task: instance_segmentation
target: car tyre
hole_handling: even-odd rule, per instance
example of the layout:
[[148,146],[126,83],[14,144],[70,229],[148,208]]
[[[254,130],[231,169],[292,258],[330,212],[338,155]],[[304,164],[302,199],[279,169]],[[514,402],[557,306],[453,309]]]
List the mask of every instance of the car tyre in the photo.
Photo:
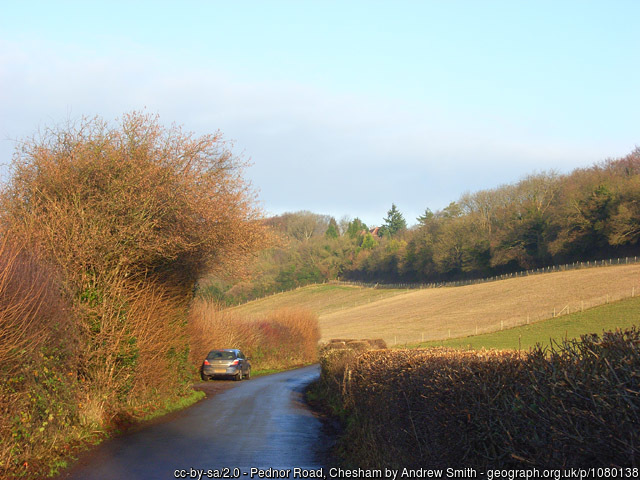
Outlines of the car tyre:
[[251,377],[251,369],[250,367],[247,371],[247,374],[245,375],[245,379],[249,380]]
[[244,378],[243,377],[241,369],[236,375],[235,377],[235,381],[240,381]]
[[210,377],[201,372],[200,375],[202,380],[205,381],[209,380],[210,378]]

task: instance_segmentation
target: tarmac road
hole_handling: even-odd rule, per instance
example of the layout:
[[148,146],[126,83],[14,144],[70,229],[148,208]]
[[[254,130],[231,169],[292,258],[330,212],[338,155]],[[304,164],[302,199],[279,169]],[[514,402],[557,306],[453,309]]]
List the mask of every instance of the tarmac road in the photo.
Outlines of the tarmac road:
[[[279,473],[297,467],[310,471],[325,467],[330,439],[323,430],[321,422],[307,407],[303,399],[303,388],[319,376],[319,366],[312,366],[240,382],[223,392],[202,401],[171,419],[107,441],[86,457],[81,459],[75,467],[59,476],[59,479],[87,480],[98,479],[158,479],[191,478],[217,478],[211,475],[229,473],[228,478],[251,478],[251,468],[261,469],[266,474]],[[260,478],[255,471],[253,478]],[[280,476],[270,478],[288,478]]]

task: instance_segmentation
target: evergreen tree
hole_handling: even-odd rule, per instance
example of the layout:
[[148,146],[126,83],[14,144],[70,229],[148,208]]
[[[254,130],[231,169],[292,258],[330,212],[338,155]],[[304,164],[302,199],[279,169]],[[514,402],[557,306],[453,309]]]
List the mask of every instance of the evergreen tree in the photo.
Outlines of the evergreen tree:
[[329,225],[325,233],[325,238],[330,239],[334,239],[338,238],[339,235],[338,228],[336,220],[332,217],[331,218],[329,222]]
[[399,232],[406,229],[407,225],[405,220],[403,216],[397,208],[395,204],[392,203],[391,209],[387,212],[387,216],[388,217],[384,218],[384,223],[383,227],[384,233],[390,235],[388,236],[393,236]]
[[417,218],[418,223],[422,226],[426,225],[427,222],[434,217],[434,213],[428,208],[426,208],[425,213]]
[[366,225],[359,218],[355,218],[354,220],[350,222],[348,227],[347,232],[350,238],[355,239],[362,235],[362,231],[368,231]]
[[363,239],[361,247],[363,249],[373,249],[376,245],[377,247],[377,243],[373,237],[372,234],[367,232]]

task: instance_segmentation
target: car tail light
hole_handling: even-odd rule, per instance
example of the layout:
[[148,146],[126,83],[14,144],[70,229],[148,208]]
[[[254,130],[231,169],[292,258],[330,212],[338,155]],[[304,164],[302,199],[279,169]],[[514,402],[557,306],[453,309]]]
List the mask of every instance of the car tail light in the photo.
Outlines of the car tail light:
[[206,358],[204,361],[204,365],[210,365],[210,364]]
[[239,360],[237,359],[233,361],[230,365],[232,366],[237,365],[239,364]]

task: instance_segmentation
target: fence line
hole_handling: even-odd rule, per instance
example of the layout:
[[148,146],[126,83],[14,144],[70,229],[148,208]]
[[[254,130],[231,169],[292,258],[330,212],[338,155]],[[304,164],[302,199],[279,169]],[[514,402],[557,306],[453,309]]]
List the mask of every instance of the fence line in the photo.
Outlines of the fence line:
[[[368,282],[333,280],[322,282],[324,284],[348,285],[373,288],[396,289],[414,289],[435,288],[470,285],[491,282],[511,278],[561,271],[608,266],[612,265],[633,264],[640,263],[640,258],[639,256],[581,262],[575,262],[568,264],[545,267],[478,279],[474,279],[449,282],[413,283],[390,283]],[[290,289],[285,289],[273,292],[264,296],[249,300],[242,301],[227,308],[233,308],[241,306],[256,300],[268,298],[288,292],[302,289],[311,286],[312,284],[297,286]]]
[[383,283],[351,281],[333,280],[329,282],[334,284],[359,286],[373,288],[398,289],[415,289],[436,288],[462,286],[498,281],[506,279],[534,275],[554,272],[616,265],[633,264],[640,263],[640,257],[639,256],[629,257],[581,262],[574,262],[570,264],[557,265],[499,275],[485,278],[445,282],[415,283]]
[[[447,327],[449,331],[441,332],[438,338],[427,338],[426,341],[444,341],[452,339],[461,339],[469,336],[492,333],[546,320],[584,311],[589,309],[636,296],[636,286],[632,285],[625,295],[625,293],[606,294],[587,300],[574,300],[566,304],[562,309],[558,311],[556,306],[551,310],[533,315],[523,312],[506,319],[501,319],[500,322],[479,327],[477,323],[474,327],[451,330],[453,329]],[[391,345],[414,344],[425,342],[425,332],[421,332],[407,335],[399,333],[394,334],[394,343]]]

